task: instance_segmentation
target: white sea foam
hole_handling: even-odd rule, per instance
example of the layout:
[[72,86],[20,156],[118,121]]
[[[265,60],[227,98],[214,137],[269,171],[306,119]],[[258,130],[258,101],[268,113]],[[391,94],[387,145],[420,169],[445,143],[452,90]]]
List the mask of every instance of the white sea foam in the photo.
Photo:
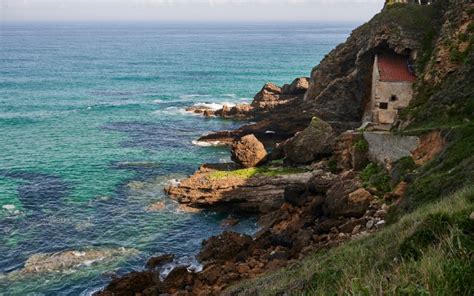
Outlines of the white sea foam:
[[195,113],[189,112],[188,113],[185,109],[176,107],[167,107],[167,108],[160,110],[156,110],[152,112],[152,114],[157,115],[194,115],[198,116],[200,115]]
[[233,103],[227,102],[217,103],[206,102],[202,103],[197,103],[192,106],[198,108],[214,110],[215,111],[221,109],[225,106],[229,107],[233,107],[237,104]]
[[179,96],[180,99],[187,100],[195,98],[199,98],[204,97],[202,98],[211,97],[211,95],[192,94],[186,94],[188,95],[183,95]]
[[5,210],[10,211],[14,211],[16,208],[16,206],[11,204],[6,204],[8,205],[4,205],[1,207]]
[[193,140],[192,143],[194,145],[202,147],[206,147],[221,146],[225,144],[219,141],[203,141]]
[[164,265],[160,270],[160,276],[161,280],[165,279],[169,274],[171,271],[177,267],[183,266],[187,267],[188,271],[191,272],[199,272],[203,270],[203,265],[199,263],[195,257],[193,256],[187,256],[175,260],[172,262]]
[[168,184],[171,186],[175,187],[179,187],[181,183],[178,179],[172,179],[168,181]]

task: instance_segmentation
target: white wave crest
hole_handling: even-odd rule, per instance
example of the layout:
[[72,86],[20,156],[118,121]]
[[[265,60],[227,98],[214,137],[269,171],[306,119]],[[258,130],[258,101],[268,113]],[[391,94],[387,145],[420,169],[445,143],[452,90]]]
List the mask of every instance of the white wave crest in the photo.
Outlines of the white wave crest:
[[193,256],[186,256],[188,257],[184,257],[177,259],[170,263],[164,265],[160,270],[160,276],[161,280],[165,279],[169,274],[171,271],[177,267],[184,266],[188,269],[189,272],[198,272],[202,271],[203,267],[203,265],[199,263],[195,257]]
[[194,145],[202,147],[210,147],[221,146],[225,145],[225,144],[219,141],[203,141],[193,140],[192,143]]

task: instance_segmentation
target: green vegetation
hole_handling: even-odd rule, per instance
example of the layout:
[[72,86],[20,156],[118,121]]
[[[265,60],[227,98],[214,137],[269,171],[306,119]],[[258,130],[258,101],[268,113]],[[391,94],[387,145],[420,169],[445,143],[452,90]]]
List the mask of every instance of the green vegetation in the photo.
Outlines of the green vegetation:
[[437,158],[428,164],[418,170],[413,182],[408,189],[406,198],[405,198],[397,211],[402,212],[410,211],[424,203],[445,197],[454,191],[473,182],[474,178],[474,124],[465,125],[445,130],[444,133],[450,140],[444,152]]
[[335,174],[338,171],[337,160],[333,158],[331,158],[328,162],[328,167],[330,172]]
[[456,63],[464,63],[467,59],[467,57],[468,51],[466,51],[462,52],[455,48],[451,50],[450,54],[450,58],[451,62]]
[[474,221],[468,217],[474,209],[474,187],[470,186],[463,189],[441,201],[425,205],[405,216],[397,222],[372,235],[359,238],[332,249],[318,252],[293,266],[251,281],[242,283],[230,290],[238,291],[245,295],[270,295],[276,295],[283,292],[294,295],[473,295],[474,291],[473,281],[474,277]]
[[411,30],[418,32],[424,30],[428,31],[433,25],[433,21],[437,15],[439,11],[435,5],[427,6],[422,6],[415,4],[394,4],[386,7],[382,12],[375,16],[371,22],[377,22],[390,23],[392,22],[406,29]]
[[390,182],[392,186],[392,187],[396,186],[399,182],[405,180],[406,176],[413,173],[417,167],[412,157],[408,156],[400,159],[393,164],[390,173]]
[[305,172],[306,170],[302,168],[290,167],[283,167],[279,166],[279,167],[264,166],[262,167],[255,167],[235,170],[229,171],[214,171],[209,174],[209,178],[216,180],[216,179],[233,178],[239,178],[246,179],[257,176],[274,176],[294,174],[301,173]]
[[361,136],[354,144],[354,148],[356,151],[363,152],[367,152],[369,149],[369,145],[367,141]]
[[382,166],[374,163],[369,163],[360,173],[360,177],[363,182],[364,187],[374,187],[378,190],[382,192],[387,192],[391,191],[390,178],[388,174]]

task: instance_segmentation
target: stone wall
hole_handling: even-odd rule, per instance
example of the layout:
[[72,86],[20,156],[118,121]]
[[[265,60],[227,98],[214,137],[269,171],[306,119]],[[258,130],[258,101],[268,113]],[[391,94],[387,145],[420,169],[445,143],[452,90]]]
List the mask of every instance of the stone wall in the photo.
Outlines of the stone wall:
[[418,147],[419,143],[419,138],[415,136],[400,136],[387,132],[364,132],[363,135],[369,145],[368,156],[371,161],[386,164],[393,162],[403,157],[411,156],[412,151]]

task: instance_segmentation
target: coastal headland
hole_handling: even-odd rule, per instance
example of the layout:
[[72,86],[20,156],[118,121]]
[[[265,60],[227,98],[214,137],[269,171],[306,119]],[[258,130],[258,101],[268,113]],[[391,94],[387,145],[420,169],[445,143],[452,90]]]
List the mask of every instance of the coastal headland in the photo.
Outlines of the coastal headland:
[[[160,277],[160,267],[173,258],[171,254],[150,259],[145,269],[112,280],[98,295],[286,295],[308,292],[323,293],[331,290],[335,293],[365,291],[368,295],[393,289],[420,270],[419,284],[429,294],[455,287],[455,294],[466,295],[473,291],[471,285],[455,284],[449,277],[453,272],[442,268],[443,280],[426,276],[436,269],[424,261],[448,251],[451,265],[460,267],[464,276],[472,275],[472,268],[461,263],[473,259],[472,240],[472,182],[474,178],[473,126],[473,69],[472,54],[474,4],[448,1],[437,1],[431,5],[405,4],[388,5],[370,21],[354,30],[346,42],[337,46],[312,71],[310,77],[300,77],[284,86],[266,83],[249,104],[238,104],[215,110],[205,107],[190,107],[188,111],[216,119],[251,120],[255,122],[233,130],[211,132],[196,141],[228,146],[234,162],[222,164],[204,164],[191,176],[168,185],[165,190],[170,198],[187,207],[200,210],[222,211],[231,215],[228,224],[239,223],[232,215],[253,215],[258,217],[259,231],[252,236],[228,231],[204,240],[197,258],[204,267],[198,272],[187,266],[176,267],[164,278]],[[398,113],[392,123],[383,125],[366,119],[377,111],[371,102],[374,56],[403,56],[416,79],[410,104]],[[316,260],[335,263],[314,269]],[[379,275],[394,279],[374,284]],[[448,245],[457,239],[460,243],[447,251]],[[439,288],[431,284],[435,281],[444,285]],[[361,276],[354,266],[366,272]],[[348,273],[338,280],[337,273]],[[370,265],[380,271],[375,275]],[[357,284],[351,276],[360,278]]]

